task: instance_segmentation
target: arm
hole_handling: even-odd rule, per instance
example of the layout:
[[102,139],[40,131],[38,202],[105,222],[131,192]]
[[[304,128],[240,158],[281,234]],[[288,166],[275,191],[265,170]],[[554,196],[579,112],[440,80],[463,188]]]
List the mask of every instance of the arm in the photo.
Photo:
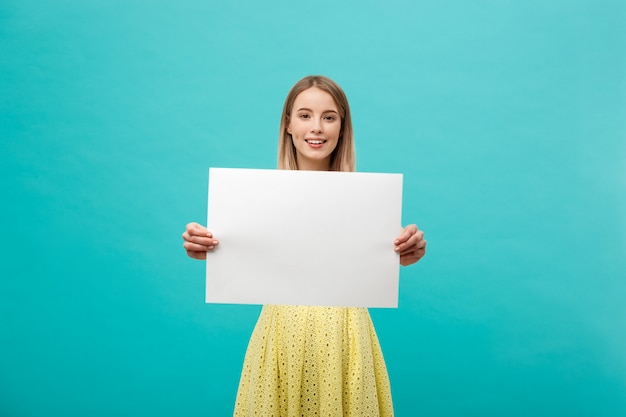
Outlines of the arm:
[[190,223],[186,225],[186,229],[182,236],[184,241],[183,246],[190,258],[202,260],[206,259],[207,252],[211,252],[219,245],[219,241],[213,237],[212,233],[203,226],[197,223]]
[[420,260],[425,255],[426,249],[426,240],[424,240],[424,233],[418,229],[416,225],[412,224],[404,228],[401,234],[396,239],[394,242],[394,250],[400,254],[400,265],[407,266],[413,264]]

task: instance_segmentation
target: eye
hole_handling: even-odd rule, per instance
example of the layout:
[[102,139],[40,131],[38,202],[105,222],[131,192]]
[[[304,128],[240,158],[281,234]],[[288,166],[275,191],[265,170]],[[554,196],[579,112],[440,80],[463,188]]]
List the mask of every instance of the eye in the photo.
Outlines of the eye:
[[336,120],[336,117],[333,115],[327,115],[323,118],[327,121],[330,121],[331,122]]
[[304,114],[300,114],[298,117],[302,119],[308,119],[310,117],[309,114],[303,113]]

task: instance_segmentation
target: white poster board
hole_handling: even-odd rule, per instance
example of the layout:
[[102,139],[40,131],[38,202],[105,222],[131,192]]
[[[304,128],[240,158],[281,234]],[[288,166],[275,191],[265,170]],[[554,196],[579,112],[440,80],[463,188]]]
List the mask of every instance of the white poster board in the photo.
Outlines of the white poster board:
[[398,307],[399,256],[394,250],[394,239],[401,233],[402,174],[393,174],[211,168],[209,172],[208,213],[207,227],[220,242],[215,251],[207,254],[206,269],[206,302],[213,303],[304,305],[368,307]]

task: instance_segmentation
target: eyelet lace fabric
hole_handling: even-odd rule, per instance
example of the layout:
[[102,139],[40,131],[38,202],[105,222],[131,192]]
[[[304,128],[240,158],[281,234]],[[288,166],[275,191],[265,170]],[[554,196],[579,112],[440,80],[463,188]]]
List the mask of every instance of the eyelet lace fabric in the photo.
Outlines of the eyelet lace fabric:
[[368,310],[364,308],[282,306],[268,305],[263,308],[250,340],[244,362],[234,413],[236,417],[287,417],[394,416],[388,375],[378,340]]

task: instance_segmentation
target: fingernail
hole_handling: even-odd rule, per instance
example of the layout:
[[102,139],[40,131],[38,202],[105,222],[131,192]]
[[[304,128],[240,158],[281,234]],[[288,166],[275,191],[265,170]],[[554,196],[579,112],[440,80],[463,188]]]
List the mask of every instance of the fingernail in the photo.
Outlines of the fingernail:
[[213,245],[217,245],[218,243],[218,241],[217,240],[213,240],[212,243]]
[[209,250],[213,250],[214,248],[214,246],[208,246],[207,249]]

